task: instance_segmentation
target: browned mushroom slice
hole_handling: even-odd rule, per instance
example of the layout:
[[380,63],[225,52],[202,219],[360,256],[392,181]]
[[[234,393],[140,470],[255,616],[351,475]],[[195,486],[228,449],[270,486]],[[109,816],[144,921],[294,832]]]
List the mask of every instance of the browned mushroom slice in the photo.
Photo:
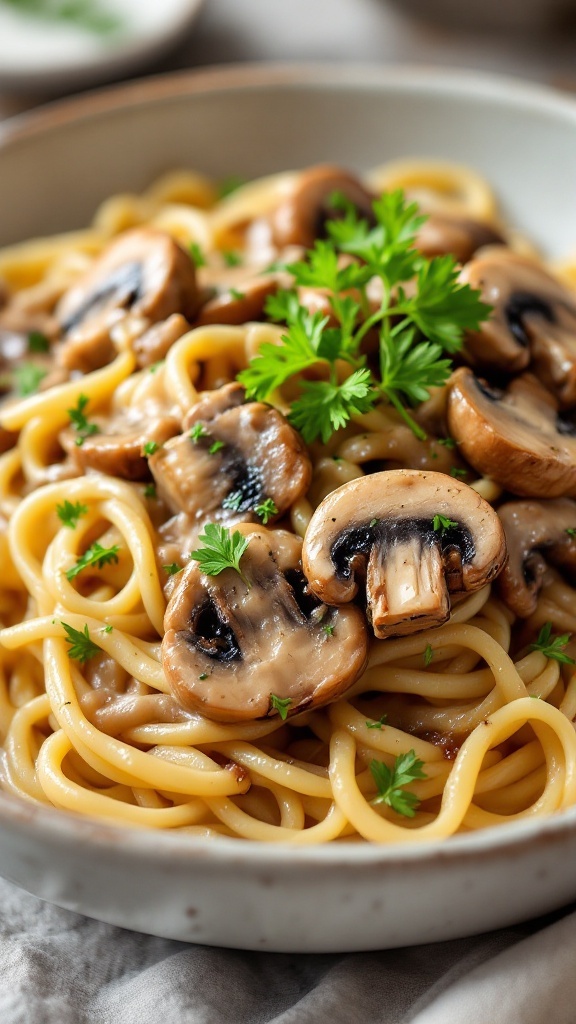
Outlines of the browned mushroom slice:
[[264,306],[267,298],[277,290],[278,282],[273,278],[266,275],[241,281],[233,288],[221,290],[206,302],[200,311],[196,323],[200,325],[215,324],[225,324],[238,325],[263,318]]
[[450,254],[460,263],[467,263],[477,250],[488,245],[504,244],[504,238],[490,225],[473,219],[440,213],[432,213],[417,232],[416,247],[428,257]]
[[506,557],[503,529],[496,513],[472,488],[441,473],[412,470],[395,470],[369,475],[349,482],[328,495],[315,511],[306,532],[303,551],[303,567],[312,593],[327,604],[338,605],[354,600],[363,577],[366,581],[367,611],[377,637],[400,636],[438,625],[448,618],[450,611],[449,595],[475,591],[499,574]]
[[164,359],[172,345],[190,330],[190,325],[183,315],[174,313],[165,320],[152,325],[149,329],[135,339],[132,345],[136,358],[138,366],[142,368],[148,367]]
[[512,501],[501,506],[498,513],[505,532],[509,558],[506,566],[498,580],[497,586],[500,597],[517,616],[525,619],[535,611],[539,592],[543,583],[548,561],[573,578],[576,574],[576,503],[567,498],[548,501]]
[[96,426],[99,432],[82,439],[82,443],[78,446],[78,435],[68,428],[60,433],[60,441],[62,446],[80,470],[93,469],[109,475],[135,481],[150,480],[150,472],[144,447],[149,444],[162,445],[180,431],[181,423],[176,417],[160,413],[154,408],[143,408],[119,413],[109,418],[94,416],[90,422]]
[[337,209],[331,202],[333,196],[337,193],[344,195],[359,211],[362,216],[372,223],[374,218],[372,207],[373,197],[354,176],[338,167],[329,165],[319,165],[302,172],[295,180],[292,193],[272,214],[272,234],[274,243],[280,248],[290,245],[300,245],[310,249],[317,238],[325,237],[325,222],[342,216],[342,211]]
[[494,250],[465,265],[459,280],[481,290],[482,299],[493,306],[493,312],[480,331],[467,333],[465,344],[466,354],[473,365],[488,369],[498,369],[508,373],[517,373],[530,365],[542,382],[556,394],[563,406],[576,403],[576,295],[537,264],[503,248]]
[[457,440],[461,453],[478,472],[489,477],[519,496],[540,497],[557,497],[576,493],[576,428],[558,417],[554,398],[530,373],[513,380],[505,393],[490,389],[478,380],[469,368],[460,368],[453,375],[449,386],[447,416],[450,433]]
[[257,530],[250,533],[244,528],[249,544],[241,560],[242,577],[233,569],[226,569],[217,576],[206,576],[194,561],[184,570],[166,611],[161,663],[172,692],[185,708],[198,711],[215,720],[237,722],[279,714],[271,695],[279,699],[289,716],[334,701],[353,684],[365,667],[367,655],[367,637],[364,618],[359,608],[327,609],[308,596],[300,565],[301,541],[286,531]]
[[300,437],[279,411],[265,404],[256,402],[244,404],[244,390],[239,384],[230,384],[205,396],[189,413],[185,424],[187,432],[169,441],[150,458],[149,465],[157,485],[158,494],[174,513],[184,512],[193,519],[212,518],[220,522],[258,521],[254,510],[269,498],[276,508],[269,518],[273,521],[283,514],[308,488],[311,477],[311,462]]
[[60,362],[69,368],[87,372],[106,364],[115,353],[109,332],[112,325],[128,311],[144,320],[146,325],[164,320],[175,313],[180,313],[188,320],[192,320],[200,306],[194,266],[190,258],[168,234],[148,228],[137,228],[125,233],[111,243],[83,278],[64,295],[57,308],[57,315],[66,339],[59,353]]

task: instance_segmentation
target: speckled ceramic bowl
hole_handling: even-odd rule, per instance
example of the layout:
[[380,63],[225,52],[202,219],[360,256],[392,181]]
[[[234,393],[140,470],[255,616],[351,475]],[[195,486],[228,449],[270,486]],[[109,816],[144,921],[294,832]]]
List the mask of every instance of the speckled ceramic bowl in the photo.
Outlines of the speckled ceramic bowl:
[[[114,192],[144,188],[158,173],[186,164],[218,177],[260,174],[329,159],[362,170],[397,156],[429,156],[471,164],[493,182],[506,215],[552,256],[566,256],[576,245],[576,104],[548,90],[475,75],[407,69],[257,67],[179,75],[130,85],[59,105],[0,127],[0,244],[86,224],[99,201]],[[386,848],[345,844],[309,849],[226,840],[210,842],[181,835],[114,828],[0,795],[0,874],[34,894],[68,908],[129,928],[194,942],[283,951],[345,951],[431,942],[506,925],[556,908],[576,897],[576,809],[546,820],[524,822],[432,844]]]

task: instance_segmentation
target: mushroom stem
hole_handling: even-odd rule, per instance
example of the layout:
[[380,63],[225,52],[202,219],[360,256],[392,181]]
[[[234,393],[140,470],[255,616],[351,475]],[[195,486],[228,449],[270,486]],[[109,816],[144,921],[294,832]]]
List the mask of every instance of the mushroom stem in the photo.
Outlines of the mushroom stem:
[[390,635],[399,636],[414,632],[416,619],[418,630],[438,625],[448,620],[450,609],[449,598],[444,576],[442,557],[439,544],[423,544],[420,537],[412,537],[407,540],[393,542],[390,546],[374,545],[371,550],[367,568],[366,585],[368,614],[371,618],[375,635],[383,639]]

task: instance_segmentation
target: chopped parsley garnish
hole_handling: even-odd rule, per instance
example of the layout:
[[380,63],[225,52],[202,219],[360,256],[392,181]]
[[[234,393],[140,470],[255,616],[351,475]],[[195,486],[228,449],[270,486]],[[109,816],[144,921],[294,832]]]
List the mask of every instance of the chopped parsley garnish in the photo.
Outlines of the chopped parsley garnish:
[[56,507],[57,514],[62,523],[73,530],[77,525],[80,518],[88,513],[88,507],[80,502],[72,503],[66,499],[61,506],[59,503]]
[[243,262],[243,257],[239,252],[235,251],[223,251],[222,253],[223,259],[227,267],[233,267],[240,266]]
[[110,624],[108,624],[103,627],[102,628],[102,632],[106,633],[107,634],[111,633],[113,630],[113,626]]
[[195,444],[201,439],[209,435],[204,425],[200,422],[195,423],[190,431],[189,435]]
[[203,546],[191,552],[190,558],[198,562],[200,569],[207,575],[213,576],[217,575],[227,568],[232,568],[239,574],[248,589],[251,585],[242,572],[240,566],[240,561],[248,546],[249,538],[244,538],[238,530],[232,533],[227,528],[215,523],[208,523],[199,537],[199,541]]
[[48,352],[50,348],[50,343],[48,338],[41,331],[31,331],[28,335],[28,348],[29,352],[35,354]]
[[148,369],[148,373],[155,374],[160,367],[164,365],[165,360],[158,360],[151,364]]
[[457,467],[451,467],[450,474],[453,478],[462,479],[468,475],[468,471],[466,469]]
[[229,291],[230,296],[236,301],[242,302],[245,298],[245,293],[235,288],[230,288]]
[[193,242],[190,243],[188,248],[189,254],[196,268],[206,266],[206,259],[198,243]]
[[330,625],[328,624],[321,627],[323,631],[326,635],[328,637],[332,637],[334,634],[334,629],[335,629],[334,625]]
[[372,528],[378,524],[379,520],[380,519],[374,518],[370,521],[369,526],[369,528]]
[[99,653],[102,649],[91,640],[87,623],[83,631],[77,630],[61,620],[61,624],[67,635],[66,642],[70,645],[67,652],[70,658],[78,661],[82,664]]
[[569,537],[573,539],[576,538],[576,528],[568,528],[564,531]]
[[206,680],[208,677],[208,673],[204,672],[198,676],[198,678],[201,682],[202,681]]
[[154,455],[158,451],[161,446],[158,442],[154,441],[148,441],[143,446],[143,454],[147,457]]
[[225,443],[221,440],[215,440],[210,446],[208,450],[211,455],[216,453],[225,447]]
[[21,397],[26,397],[32,394],[36,393],[42,380],[47,376],[47,369],[31,362],[23,362],[15,367],[12,372],[13,383],[13,387],[17,395]]
[[[299,394],[291,406],[290,418],[308,443],[320,437],[324,442],[355,415],[365,414],[383,398],[393,405],[418,438],[427,437],[408,409],[429,398],[431,388],[446,383],[452,368],[451,359],[443,355],[460,350],[465,329],[477,329],[491,308],[480,300],[480,293],[459,282],[456,262],[452,256],[426,257],[415,248],[416,235],[423,221],[416,204],[407,202],[401,190],[385,194],[373,204],[376,225],[372,228],[344,197],[332,197],[344,211],[342,219],[327,222],[328,239],[318,240],[304,259],[283,267],[293,276],[294,288],[268,296],[265,308],[268,318],[288,325],[279,345],[264,342],[257,355],[237,377],[245,385],[248,397],[264,401],[288,379],[312,367],[324,371],[325,379],[301,380]],[[298,302],[298,287],[321,288],[328,293],[332,316],[311,313]],[[367,368],[361,344],[369,331],[377,331],[379,338],[379,375]],[[370,304],[366,286],[376,277],[382,282],[382,301],[375,311]],[[342,380],[342,364],[348,364],[349,376]],[[343,265],[342,253],[354,258]]]
[[429,644],[427,644],[423,655],[424,664],[427,668],[433,660],[434,652],[432,646]]
[[157,493],[156,486],[154,483],[150,483],[145,486],[144,491],[144,497],[151,499],[157,499]]
[[387,715],[383,714],[378,720],[366,720],[365,724],[368,729],[376,729],[381,730],[386,723],[387,725]]
[[263,525],[267,525],[270,518],[278,514],[279,510],[273,500],[267,497],[265,500],[254,508],[254,513],[262,520]]
[[455,449],[457,444],[456,440],[454,438],[447,436],[449,437],[441,438],[437,439],[437,443],[446,447],[450,449]]
[[66,576],[69,581],[73,579],[88,567],[94,566],[99,569],[103,568],[106,564],[114,564],[118,563],[118,559],[119,545],[114,545],[109,548],[105,548],[97,542],[94,542],[84,553],[78,560],[74,566],[66,571]]
[[570,634],[565,634],[556,636],[552,636],[552,624],[549,622],[543,625],[540,630],[536,641],[527,648],[531,651],[538,651],[548,658],[566,664],[576,664],[576,660],[564,653],[564,649],[570,640]]
[[391,769],[383,762],[374,759],[369,763],[370,770],[377,788],[378,794],[373,800],[373,804],[384,803],[398,813],[408,817],[413,817],[420,802],[416,795],[402,788],[416,779],[425,779],[426,775],[422,770],[425,763],[417,758],[414,749],[395,758],[394,764]]
[[163,565],[162,567],[168,576],[172,576],[182,571],[182,567],[177,564],[178,563],[172,563]]
[[292,703],[292,698],[281,698],[271,693],[270,696],[270,707],[278,713],[282,721],[286,720],[289,708]]
[[101,4],[100,0],[4,0],[4,2],[24,14],[42,18],[48,21],[69,23],[80,29],[98,35],[110,35],[116,33],[123,28],[124,23],[117,13]]
[[67,410],[72,425],[77,434],[76,443],[80,447],[86,438],[98,433],[99,429],[97,425],[89,422],[85,414],[85,410],[89,403],[89,397],[81,393],[78,398],[77,403],[75,407]]
[[459,525],[458,522],[452,520],[440,514],[436,514],[433,519],[433,530],[442,534],[446,531]]

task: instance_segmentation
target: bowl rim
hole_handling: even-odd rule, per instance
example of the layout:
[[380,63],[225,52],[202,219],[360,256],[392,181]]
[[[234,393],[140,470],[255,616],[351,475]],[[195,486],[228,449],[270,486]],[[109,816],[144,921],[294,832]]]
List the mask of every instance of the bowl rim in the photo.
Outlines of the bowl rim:
[[[288,871],[315,866],[322,868],[361,864],[394,868],[420,861],[457,862],[489,855],[512,856],[528,844],[560,842],[576,834],[576,805],[545,818],[530,817],[441,840],[383,845],[372,843],[329,843],[307,846],[284,841],[265,843],[222,836],[210,839],[185,833],[115,823],[36,803],[0,790],[0,825],[15,833],[30,833],[53,844],[117,852],[151,862],[167,855],[176,861],[248,864],[263,868],[271,863]],[[192,96],[243,91],[264,91],[271,86],[289,89],[379,90],[383,92],[453,94],[456,89],[460,97],[499,100],[514,108],[528,108],[576,122],[576,100],[553,87],[489,72],[414,64],[382,65],[349,63],[260,63],[219,66],[166,73],[98,88],[76,97],[53,100],[36,109],[0,121],[0,153],[13,145],[87,118],[98,118],[120,110]]]

